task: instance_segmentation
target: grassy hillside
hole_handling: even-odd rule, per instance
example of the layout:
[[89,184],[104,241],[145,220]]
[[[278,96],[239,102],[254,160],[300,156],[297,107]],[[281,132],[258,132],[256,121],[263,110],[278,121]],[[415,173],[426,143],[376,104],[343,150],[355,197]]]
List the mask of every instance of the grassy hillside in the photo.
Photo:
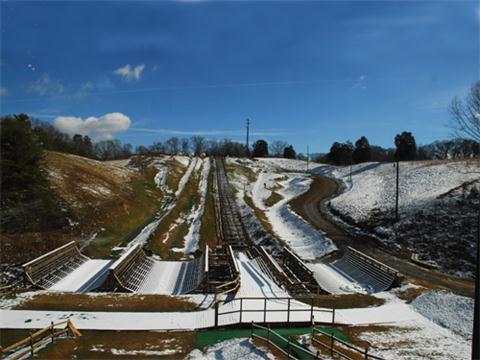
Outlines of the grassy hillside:
[[67,221],[65,227],[28,233],[12,234],[0,234],[0,241],[3,263],[19,263],[32,258],[71,240],[76,240],[81,245],[86,245],[86,254],[95,257],[104,257],[109,255],[112,248],[137,232],[145,222],[149,220],[158,208],[162,194],[153,180],[157,170],[152,168],[136,169],[126,167],[127,161],[101,162],[73,155],[53,152],[46,152],[45,164],[50,182],[50,187],[62,205],[62,215]]

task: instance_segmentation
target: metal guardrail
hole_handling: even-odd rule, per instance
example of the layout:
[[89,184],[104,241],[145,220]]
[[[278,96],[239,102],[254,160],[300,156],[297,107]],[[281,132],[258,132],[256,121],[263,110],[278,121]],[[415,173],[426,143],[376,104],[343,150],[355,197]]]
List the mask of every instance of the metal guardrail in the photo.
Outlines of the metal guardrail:
[[[310,314],[308,318],[305,322],[314,323],[315,319],[314,314],[320,312],[331,313],[331,325],[335,325],[335,308],[329,309],[325,309],[315,308],[314,303],[314,298],[307,298],[310,300],[310,304],[305,304],[305,308],[292,308],[292,300],[295,301],[297,300],[290,297],[273,297],[269,298],[265,297],[243,297],[233,299],[228,303],[240,302],[238,309],[228,311],[220,312],[219,305],[220,305],[220,301],[215,302],[215,327],[218,327],[220,317],[223,316],[233,314],[239,314],[239,318],[238,323],[242,323],[244,319],[244,314],[249,313],[263,313],[263,319],[262,323],[268,323],[268,318],[267,314],[272,313],[283,313],[286,315],[286,319],[285,323],[293,323],[291,314],[301,312]],[[268,308],[268,300],[286,300],[286,308]],[[263,301],[263,306],[256,308],[245,308],[244,303],[249,301]]]
[[[251,339],[259,339],[267,343],[268,347],[272,346],[279,351],[289,359],[296,359],[301,353],[302,359],[306,356],[312,359],[323,359],[320,357],[319,350],[315,353],[308,349],[298,345],[297,343],[293,342],[289,339],[287,339],[271,329],[270,326],[266,327],[256,324],[253,321],[251,324]],[[257,333],[266,333],[264,337]],[[283,347],[278,344],[279,342]]]
[[[356,353],[357,353],[365,359],[385,360],[378,356],[372,355],[368,353],[368,348],[362,349],[342,340],[338,338],[333,335],[312,326],[312,334],[311,338],[313,343],[320,345],[330,351],[332,357],[335,355],[348,360],[356,360],[344,352],[341,347],[335,348],[336,343],[338,343]],[[328,338],[328,343],[323,342],[315,335],[320,334]]]

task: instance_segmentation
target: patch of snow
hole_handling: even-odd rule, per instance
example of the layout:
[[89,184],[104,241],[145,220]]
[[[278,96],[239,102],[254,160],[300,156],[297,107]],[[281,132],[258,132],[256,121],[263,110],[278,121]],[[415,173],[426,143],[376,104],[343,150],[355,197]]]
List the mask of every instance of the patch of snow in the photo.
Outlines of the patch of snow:
[[173,157],[175,158],[174,159],[182,165],[186,167],[189,165],[190,161],[190,157],[186,156],[177,155]]
[[439,325],[448,329],[468,339],[472,338],[474,300],[470,298],[459,296],[443,290],[439,290],[422,294],[412,301],[411,306],[418,312]]
[[[260,172],[252,191],[252,198],[255,205],[264,211],[270,223],[275,234],[282,240],[287,243],[294,252],[303,260],[310,260],[321,257],[337,249],[332,241],[321,234],[301,217],[291,210],[288,204],[292,199],[300,195],[308,190],[312,181],[306,174],[292,173],[280,173]],[[275,191],[284,198],[270,207],[266,206],[265,202],[272,193],[269,189],[274,186],[281,187]]]
[[184,188],[188,181],[196,165],[198,159],[196,156],[190,163],[186,171],[179,182],[177,191],[176,191],[174,196],[178,198],[181,193],[182,193]]
[[276,359],[273,355],[253,345],[248,338],[240,338],[234,339],[227,340],[207,348],[204,352],[196,349],[189,354],[188,359],[192,360],[209,359],[216,360],[218,359],[229,360],[246,359],[244,360],[271,359]]
[[[330,201],[331,205],[335,210],[347,215],[358,222],[368,220],[371,211],[375,209],[386,212],[393,211],[395,206],[396,170],[393,163],[364,163],[351,166],[352,174],[350,183],[350,167],[337,167],[331,174],[344,182],[346,186],[346,191]],[[468,165],[464,162],[456,162],[439,164],[419,162],[400,162],[399,207],[401,213],[408,213],[421,208],[437,197],[466,182],[478,179],[480,175],[478,165]]]
[[201,220],[204,213],[205,206],[206,196],[208,185],[208,178],[210,171],[210,159],[206,158],[203,162],[203,166],[200,179],[198,192],[200,197],[199,204],[193,212],[192,217],[192,221],[189,230],[188,234],[184,238],[184,254],[186,255],[191,253],[197,250],[200,233]]

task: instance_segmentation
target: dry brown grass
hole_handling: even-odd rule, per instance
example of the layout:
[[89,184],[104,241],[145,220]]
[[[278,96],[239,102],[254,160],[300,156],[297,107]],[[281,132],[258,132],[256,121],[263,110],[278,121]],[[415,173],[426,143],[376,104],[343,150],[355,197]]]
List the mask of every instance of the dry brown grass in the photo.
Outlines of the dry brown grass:
[[[357,308],[374,307],[382,305],[385,303],[385,299],[380,299],[370,295],[356,293],[358,294],[334,295],[319,295],[314,297],[314,306],[321,307],[341,309],[350,308]],[[297,300],[310,304],[311,302],[311,297],[298,297]]]
[[266,199],[265,204],[269,207],[273,206],[275,204],[283,199],[283,196],[274,191],[272,191],[270,196]]
[[71,359],[75,358],[86,359],[100,359],[123,358],[129,359],[158,358],[185,358],[187,354],[193,350],[195,341],[195,332],[185,332],[123,331],[82,331],[82,337],[59,339],[53,344],[38,352],[35,357],[42,359]]
[[205,202],[205,207],[203,216],[201,222],[200,233],[199,248],[202,249],[207,245],[211,248],[214,248],[219,242],[216,227],[216,220],[215,205],[213,189],[214,174],[214,170],[211,169],[208,180],[208,185],[206,197]]
[[44,294],[39,294],[24,302],[16,306],[15,309],[20,310],[72,311],[98,311],[121,312],[161,312],[184,311],[191,311],[196,309],[197,305],[185,299],[163,295],[118,294],[103,294],[91,295],[76,293],[48,293]]
[[112,247],[132,239],[138,232],[152,217],[158,208],[162,194],[154,183],[155,169],[133,170],[121,167],[119,163],[100,162],[73,155],[52,152],[48,152],[46,158],[47,165],[49,169],[51,185],[56,195],[62,199],[63,207],[68,209],[68,216],[72,223],[70,227],[53,231],[48,231],[1,236],[0,241],[2,253],[2,263],[17,263],[24,262],[55,248],[73,239],[87,240],[93,233],[97,233],[96,238],[86,250],[86,254],[93,257],[109,257]]
[[173,252],[170,250],[173,248],[179,248],[183,246],[184,238],[187,234],[189,230],[189,224],[181,218],[185,216],[199,203],[200,197],[198,193],[198,188],[200,177],[200,171],[193,171],[181,194],[177,199],[174,208],[170,212],[160,223],[149,239],[149,248],[156,254],[167,260],[177,260],[183,257],[183,253]]

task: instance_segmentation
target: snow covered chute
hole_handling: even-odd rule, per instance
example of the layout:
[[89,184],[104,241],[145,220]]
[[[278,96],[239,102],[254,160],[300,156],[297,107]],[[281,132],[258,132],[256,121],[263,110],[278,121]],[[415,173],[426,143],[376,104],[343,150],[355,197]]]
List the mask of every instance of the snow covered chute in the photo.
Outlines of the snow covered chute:
[[334,269],[345,275],[367,289],[369,293],[374,293],[390,289],[394,284],[398,275],[398,271],[384,264],[361,252],[348,246],[347,251],[343,257],[331,264]]
[[[202,256],[192,260],[179,262],[159,261],[147,256],[139,243],[128,250],[110,266],[108,276],[104,286],[107,290],[114,291],[149,293],[154,293],[158,287],[158,283],[167,281],[172,283],[171,293],[176,294],[184,294],[197,291],[202,291],[207,287],[209,269],[208,258],[208,246]],[[176,270],[170,272],[165,270],[169,267]]]
[[315,278],[314,274],[299,257],[288,248],[284,248],[283,268],[286,273],[293,284],[291,289],[288,289],[292,292],[297,293],[309,292],[320,293],[326,293],[326,291],[322,289]]
[[34,285],[44,289],[50,288],[50,287],[67,276],[89,259],[89,258],[80,253],[80,252],[74,240],[68,243],[55,249],[32,260],[23,265],[24,275],[26,281]]

